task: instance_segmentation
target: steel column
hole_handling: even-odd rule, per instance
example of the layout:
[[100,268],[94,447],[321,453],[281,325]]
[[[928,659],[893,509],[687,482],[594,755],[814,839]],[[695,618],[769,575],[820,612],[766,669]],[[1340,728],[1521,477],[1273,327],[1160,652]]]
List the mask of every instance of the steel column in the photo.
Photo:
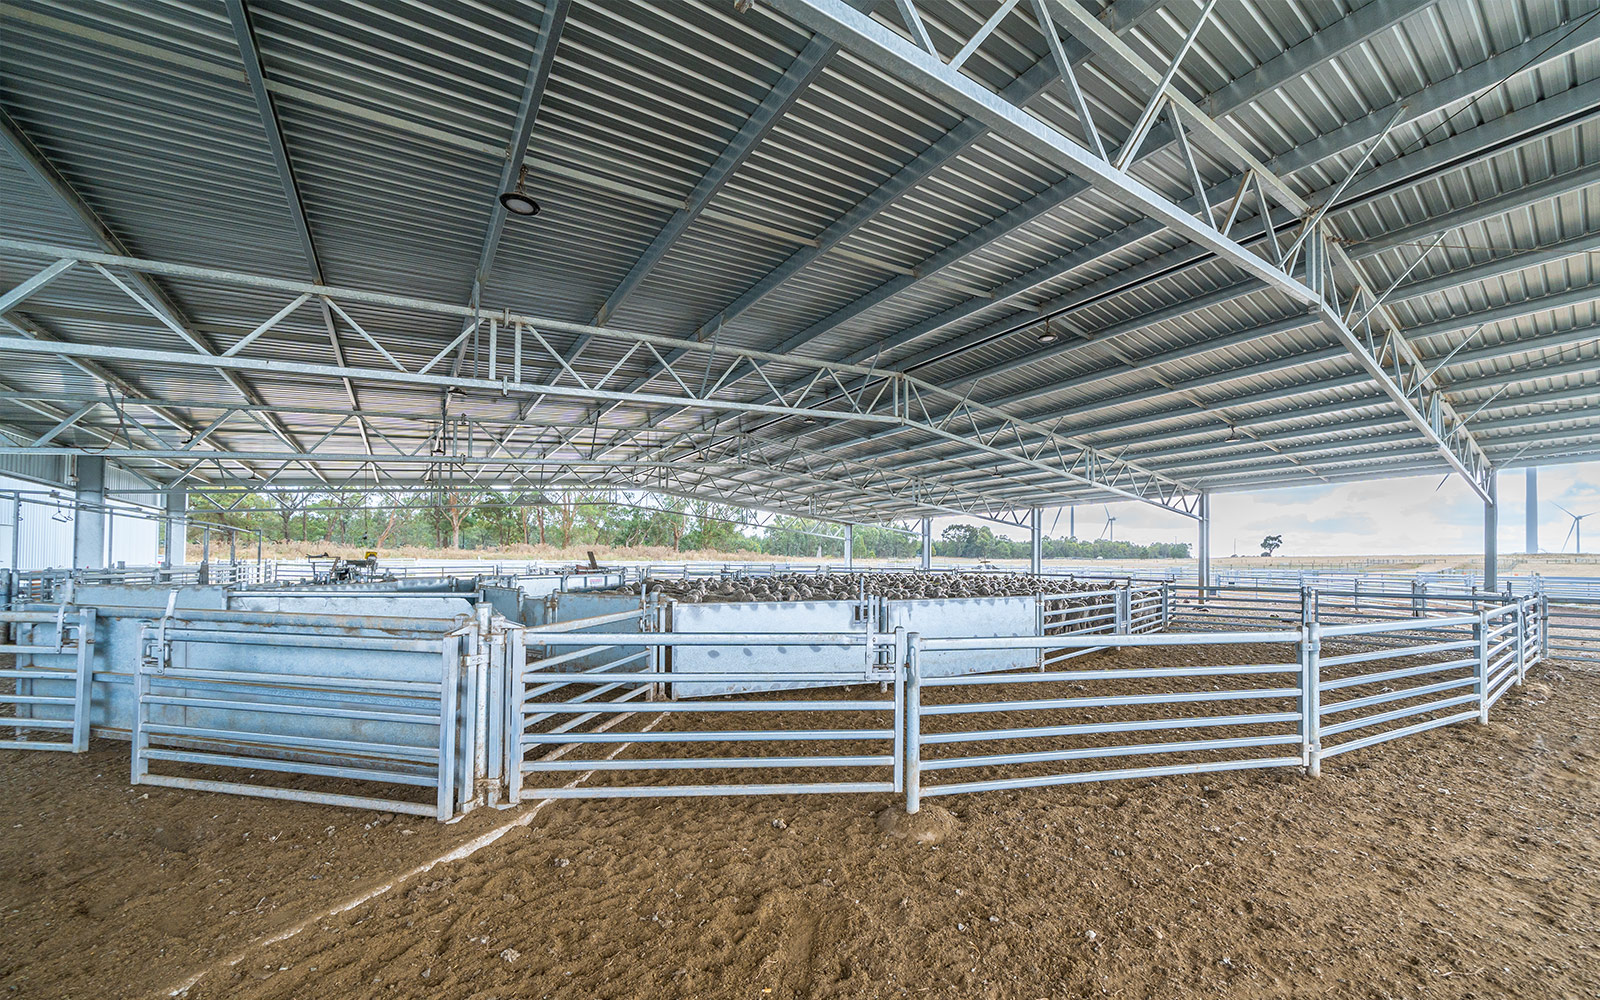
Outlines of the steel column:
[[1034,507],[1030,512],[1030,574],[1039,575],[1042,570],[1043,533],[1042,528],[1042,508]]
[[97,457],[79,456],[76,465],[76,477],[72,564],[74,568],[105,568],[106,562],[105,459]]
[[925,516],[921,521],[921,540],[920,563],[922,570],[929,571],[932,567],[932,527],[931,518]]
[[1491,471],[1487,479],[1487,497],[1484,503],[1484,589],[1493,591],[1498,589],[1498,533],[1497,472]]
[[844,536],[843,540],[844,550],[844,563],[847,571],[853,570],[853,550],[854,528],[853,524],[846,524],[844,527]]
[[1200,515],[1197,521],[1198,531],[1197,558],[1197,579],[1203,600],[1211,585],[1211,532],[1210,491],[1200,493],[1199,507]]
[[1525,549],[1528,554],[1533,555],[1538,553],[1538,499],[1537,470],[1530,466],[1525,472],[1526,489],[1525,510],[1525,526],[1526,534]]
[[187,491],[180,489],[169,489],[166,493],[166,515],[165,519],[167,539],[163,552],[161,566],[168,569],[186,564],[187,506],[188,496]]

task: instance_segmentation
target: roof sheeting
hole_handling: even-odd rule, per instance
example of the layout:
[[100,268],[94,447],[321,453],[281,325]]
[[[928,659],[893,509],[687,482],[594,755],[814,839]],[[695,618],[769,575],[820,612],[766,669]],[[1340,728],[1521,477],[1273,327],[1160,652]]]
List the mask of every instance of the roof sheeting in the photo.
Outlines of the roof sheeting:
[[[607,322],[620,329],[902,370],[1149,466],[1198,489],[1228,490],[1448,469],[1333,338],[1223,262],[849,53],[834,51]],[[1312,203],[1332,192],[1398,101],[1412,106],[1329,216],[1373,286],[1383,289],[1408,271],[1393,313],[1495,464],[1600,455],[1596,246],[1600,241],[1600,122],[1587,95],[1600,87],[1600,5],[1594,2],[1451,0],[1425,5],[1246,0],[1220,5],[1180,68],[1177,84]],[[327,283],[467,305],[544,9],[457,3],[384,6],[255,0],[247,4],[267,86]],[[140,7],[0,2],[0,108],[132,255],[302,280],[309,273],[223,5],[205,0]],[[588,324],[769,96],[803,68],[810,32],[759,3],[572,4],[526,156],[538,217],[508,221],[481,297],[483,306]],[[351,400],[337,379],[256,372],[246,378],[295,441],[337,455],[424,451],[438,438],[442,404],[572,461],[669,459],[690,470],[717,446],[739,441],[737,480],[766,488],[776,506],[845,516],[852,496],[882,515],[932,509],[856,482],[812,483],[799,465],[774,466],[788,448],[967,488],[1021,506],[1102,500],[1107,493],[912,430],[887,436],[857,424],[698,412],[685,407],[457,392],[355,380],[363,415],[339,423]],[[106,368],[151,404],[132,409],[153,433],[130,432],[118,406],[98,406],[60,441],[181,440],[245,397],[214,371],[120,361]],[[94,273],[81,268],[34,296],[11,318],[63,341],[181,349],[183,340]],[[967,63],[969,73],[1073,134],[1077,121],[1025,4]],[[656,357],[615,340],[550,333],[572,370],[541,360],[540,378],[664,393],[676,389]],[[159,283],[195,329],[224,351],[289,300],[286,295],[168,277]],[[0,156],[8,238],[104,249],[10,156]],[[347,315],[412,371],[446,348],[463,327],[451,317],[362,304]],[[0,392],[49,394],[51,408],[107,393],[102,379],[61,358],[15,357]],[[1124,134],[1147,96],[1079,47],[1072,52],[1099,125]],[[331,350],[324,319],[311,303],[253,342],[250,357],[326,362]],[[1194,2],[1171,0],[1120,29],[1132,50],[1163,66],[1198,15]],[[1188,197],[1188,177],[1172,143],[1152,138],[1133,173],[1174,201]],[[988,15],[981,4],[922,4],[933,38],[948,51]],[[283,435],[242,410],[214,433],[233,451],[280,451]],[[38,400],[4,399],[0,421],[20,438],[41,434],[60,418]],[[334,322],[348,366],[381,370],[390,362],[348,323]],[[1236,181],[1226,160],[1202,150],[1196,166],[1224,204]],[[0,256],[7,288],[43,263],[9,251]],[[462,346],[467,373],[486,373],[486,328]],[[755,404],[774,388],[744,373],[726,391]],[[172,478],[172,464],[129,460],[144,475]],[[880,2],[877,17],[898,30],[894,5]],[[323,463],[330,479],[360,466]],[[1412,266],[1438,230],[1445,242]],[[1046,317],[1059,342],[1040,345]],[[719,497],[725,478],[696,488]]]

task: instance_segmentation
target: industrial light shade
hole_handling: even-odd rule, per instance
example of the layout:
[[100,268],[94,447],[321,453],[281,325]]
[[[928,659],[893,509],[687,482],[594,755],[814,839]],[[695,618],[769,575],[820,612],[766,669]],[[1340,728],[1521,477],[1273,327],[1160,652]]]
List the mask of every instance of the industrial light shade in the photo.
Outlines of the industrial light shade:
[[514,190],[505,192],[499,195],[499,202],[510,214],[526,217],[531,217],[538,214],[540,207],[536,201],[525,193],[526,165],[520,169],[517,185]]
[[1043,332],[1037,335],[1037,341],[1043,345],[1049,345],[1054,343],[1058,340],[1058,336],[1052,329],[1049,321],[1047,318]]

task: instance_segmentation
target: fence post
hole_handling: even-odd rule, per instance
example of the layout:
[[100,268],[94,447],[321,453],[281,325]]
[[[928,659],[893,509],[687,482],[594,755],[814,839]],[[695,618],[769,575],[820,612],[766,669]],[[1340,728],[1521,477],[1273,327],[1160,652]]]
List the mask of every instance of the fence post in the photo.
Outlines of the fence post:
[[1303,764],[1309,777],[1321,777],[1320,753],[1320,625],[1313,620],[1303,624],[1298,656],[1301,670],[1300,725]]
[[[1042,638],[1046,633],[1046,602],[1043,593],[1035,596],[1035,634]],[[1045,656],[1045,648],[1041,645],[1036,651],[1037,655],[1037,667],[1041,672],[1044,668]]]
[[521,792],[521,763],[522,701],[526,687],[525,673],[527,664],[525,627],[518,626],[509,631],[506,646],[505,686],[501,743],[505,800],[507,807],[519,804]]
[[1479,724],[1487,724],[1489,720],[1489,691],[1488,682],[1489,674],[1488,637],[1489,629],[1487,610],[1478,612],[1476,621],[1473,626],[1477,650],[1477,689],[1479,705]]
[[903,793],[905,788],[907,728],[907,668],[909,656],[905,626],[895,626],[893,630],[893,648],[891,654],[891,664],[894,670],[893,752],[893,784],[895,792]]
[[1170,630],[1172,607],[1172,599],[1173,581],[1163,580],[1161,584],[1161,631],[1165,632]]
[[1549,652],[1548,642],[1551,625],[1548,594],[1543,592],[1541,587],[1541,592],[1539,596],[1540,605],[1539,620],[1539,638],[1540,642],[1539,655],[1541,660],[1548,658]]
[[91,719],[94,635],[96,624],[96,608],[86,608],[79,611],[79,640],[77,652],[77,676],[75,686],[74,717],[72,752],[79,753],[88,751]]
[[1525,657],[1526,649],[1528,616],[1527,618],[1528,603],[1524,598],[1516,601],[1516,616],[1515,641],[1517,673],[1517,685],[1521,685],[1525,677],[1526,668]]
[[1131,632],[1130,617],[1130,586],[1114,589],[1114,631],[1119,634],[1127,634]]
[[906,638],[907,649],[905,695],[904,774],[905,796],[905,810],[907,814],[916,814],[920,808],[920,698],[921,687],[920,658],[921,638],[919,633],[910,633]]
[[455,795],[457,760],[456,751],[463,732],[458,704],[462,641],[461,635],[448,635],[441,640],[441,684],[438,770],[437,779],[436,816],[440,821],[449,820],[457,808]]

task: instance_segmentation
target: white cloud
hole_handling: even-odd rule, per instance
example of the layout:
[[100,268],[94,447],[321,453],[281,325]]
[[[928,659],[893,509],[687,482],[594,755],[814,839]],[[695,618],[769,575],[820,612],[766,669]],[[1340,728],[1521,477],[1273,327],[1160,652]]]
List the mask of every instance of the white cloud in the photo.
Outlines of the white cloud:
[[[1483,551],[1483,504],[1458,477],[1430,477],[1216,495],[1212,499],[1212,544],[1215,557],[1257,554],[1257,542],[1266,534],[1283,534],[1282,555],[1360,555],[1474,553]],[[1600,461],[1539,468],[1539,541],[1542,551],[1560,552],[1572,522],[1555,504],[1559,503],[1579,514],[1592,511],[1600,515]],[[1117,538],[1137,542],[1196,541],[1194,521],[1141,503],[1110,504]],[[1499,543],[1501,552],[1523,552],[1525,537],[1525,474],[1519,470],[1499,475]],[[1098,538],[1104,528],[1107,508],[1099,505],[1077,508],[1076,531],[1079,538]],[[1600,553],[1600,516],[1584,521],[1584,551]],[[1046,510],[1044,526],[1051,537],[1067,535],[1068,514]],[[934,533],[954,522],[987,523],[967,518],[937,518]],[[991,528],[1012,538],[1026,538],[1026,529]]]

